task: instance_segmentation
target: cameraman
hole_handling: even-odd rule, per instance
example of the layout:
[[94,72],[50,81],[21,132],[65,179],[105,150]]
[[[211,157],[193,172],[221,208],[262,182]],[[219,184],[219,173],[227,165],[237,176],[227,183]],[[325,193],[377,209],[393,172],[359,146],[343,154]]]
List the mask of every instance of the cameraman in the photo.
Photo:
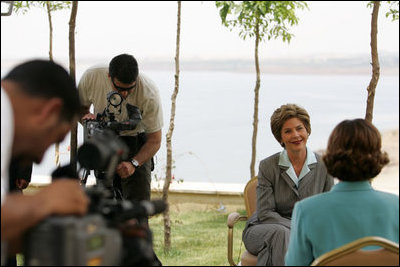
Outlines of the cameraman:
[[[134,130],[122,131],[119,137],[129,146],[129,160],[119,164],[116,169],[116,174],[114,178],[114,192],[120,192],[120,198],[135,201],[150,200],[151,171],[154,167],[152,158],[160,148],[161,140],[161,131],[163,124],[163,116],[161,103],[158,90],[155,84],[147,77],[139,73],[138,65],[136,60],[132,55],[122,54],[113,58],[109,64],[109,67],[93,67],[87,70],[83,75],[79,83],[78,87],[80,98],[85,110],[85,114],[81,120],[96,119],[95,114],[101,113],[107,106],[107,101],[106,97],[109,92],[116,91],[120,93],[124,100],[121,105],[121,113],[114,117],[119,123],[128,119],[127,115],[126,104],[134,105],[139,108],[142,116],[142,120]],[[89,109],[92,104],[94,107],[94,114],[90,113]],[[96,179],[100,178],[95,169]]]
[[56,214],[72,214],[83,215],[87,212],[88,199],[77,180],[65,179],[57,180],[33,195],[25,195],[8,192],[9,176],[9,165],[12,160],[18,159],[22,165],[28,166],[34,162],[40,164],[46,150],[51,144],[62,141],[79,115],[80,107],[79,97],[73,81],[67,72],[60,66],[52,62],[43,60],[34,60],[19,65],[10,71],[1,81],[1,224],[1,261],[3,266],[7,257],[7,253],[11,255],[19,251],[21,238],[25,231],[34,226],[49,215]]

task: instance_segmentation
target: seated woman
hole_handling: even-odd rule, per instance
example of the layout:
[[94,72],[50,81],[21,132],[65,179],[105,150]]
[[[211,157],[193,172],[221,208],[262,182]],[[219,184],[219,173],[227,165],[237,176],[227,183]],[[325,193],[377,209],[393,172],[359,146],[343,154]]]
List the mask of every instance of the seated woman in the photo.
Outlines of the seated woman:
[[399,196],[374,190],[371,186],[370,180],[379,174],[381,170],[389,161],[386,153],[381,152],[381,137],[379,131],[370,123],[361,118],[354,120],[346,120],[337,125],[330,136],[326,153],[323,158],[329,173],[338,178],[340,182],[333,187],[330,192],[311,197],[296,203],[293,213],[292,227],[289,246],[285,259],[286,265],[309,265],[319,256],[340,246],[360,238],[368,236],[380,236],[399,243]]
[[280,266],[284,265],[284,258],[288,245],[290,233],[290,226],[293,206],[296,202],[307,197],[330,190],[333,184],[333,177],[329,175],[319,155],[307,148],[307,141],[311,131],[310,118],[306,110],[294,104],[286,104],[275,110],[271,118],[271,129],[274,136],[284,149],[284,150],[273,155],[261,161],[259,167],[257,191],[257,210],[248,221],[244,230],[242,238],[246,248],[249,252],[257,256],[257,265]]

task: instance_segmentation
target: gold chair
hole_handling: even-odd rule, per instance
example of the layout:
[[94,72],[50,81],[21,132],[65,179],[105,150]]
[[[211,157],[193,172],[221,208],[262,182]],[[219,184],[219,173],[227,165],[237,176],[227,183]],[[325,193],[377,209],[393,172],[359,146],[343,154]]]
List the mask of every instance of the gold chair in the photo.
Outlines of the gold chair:
[[[399,244],[393,242],[382,237],[368,236],[354,241],[326,253],[314,260],[311,266],[399,266]],[[378,246],[382,248],[372,250],[360,250],[367,246]]]
[[[237,222],[242,221],[247,221],[256,210],[256,188],[258,181],[257,176],[251,179],[246,185],[244,191],[244,196],[246,211],[247,215],[241,215],[236,212],[230,213],[227,220],[228,232],[228,255],[227,255],[230,266],[237,266],[233,259],[233,232],[234,226]],[[257,262],[257,256],[253,255],[246,250],[241,254],[241,261],[237,264],[244,266],[255,266]]]

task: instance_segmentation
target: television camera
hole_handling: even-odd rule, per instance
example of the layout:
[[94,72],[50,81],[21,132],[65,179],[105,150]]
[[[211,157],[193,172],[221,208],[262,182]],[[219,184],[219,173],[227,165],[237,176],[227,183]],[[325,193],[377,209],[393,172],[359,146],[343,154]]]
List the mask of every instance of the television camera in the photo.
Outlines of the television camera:
[[[95,120],[85,120],[83,123],[84,146],[78,152],[78,158],[82,165],[86,166],[84,173],[82,176],[81,183],[86,185],[88,174],[89,176],[91,170],[102,172],[107,176],[104,180],[107,181],[112,182],[111,176],[113,175],[113,171],[106,169],[108,163],[116,159],[108,158],[106,156],[117,157],[117,154],[126,151],[123,155],[118,155],[123,161],[128,157],[127,149],[118,150],[119,146],[124,148],[125,144],[117,138],[121,131],[130,130],[134,130],[141,120],[142,119],[140,111],[137,107],[126,103],[126,108],[128,116],[127,120],[121,122],[117,121],[115,117],[121,113],[123,97],[116,91],[112,91],[107,94],[107,106],[102,113],[98,113]],[[93,159],[93,155],[99,156],[97,158]]]
[[131,130],[135,129],[137,125],[142,119],[140,111],[138,107],[128,104],[126,106],[128,116],[128,120],[122,122],[118,122],[115,118],[116,115],[121,114],[123,97],[116,91],[112,91],[107,94],[107,106],[102,113],[98,113],[95,120],[86,120],[84,123],[84,142],[91,138],[96,132],[101,132],[105,129],[109,129],[113,131],[118,135],[121,131],[127,130]]
[[[82,146],[78,150],[77,158],[81,170],[99,169],[105,171],[107,175],[94,186],[85,188],[86,193],[90,199],[88,213],[83,217],[71,216],[50,216],[41,223],[33,228],[25,235],[23,252],[25,265],[32,266],[63,266],[67,265],[84,266],[100,265],[105,266],[151,266],[157,263],[152,247],[152,233],[148,227],[147,222],[147,217],[163,212],[166,208],[166,203],[162,200],[145,201],[137,202],[109,198],[110,192],[104,185],[112,179],[117,165],[128,156],[128,148],[124,142],[118,139],[117,131],[135,128],[140,118],[140,113],[131,114],[127,122],[122,122],[122,126],[114,121],[113,116],[107,107],[102,114],[98,114],[96,120],[88,124],[85,135],[86,139]],[[80,179],[77,171],[70,164],[56,169],[52,175],[53,179],[68,177]],[[109,94],[107,98],[110,104],[116,103],[117,96]]]

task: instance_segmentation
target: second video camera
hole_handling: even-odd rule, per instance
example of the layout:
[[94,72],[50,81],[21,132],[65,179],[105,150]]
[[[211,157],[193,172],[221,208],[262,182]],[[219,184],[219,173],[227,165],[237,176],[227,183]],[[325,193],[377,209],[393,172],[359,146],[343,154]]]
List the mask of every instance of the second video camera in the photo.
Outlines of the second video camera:
[[130,130],[134,130],[141,120],[142,119],[140,109],[137,107],[126,103],[126,110],[128,115],[128,119],[124,121],[117,121],[115,117],[122,113],[122,105],[123,99],[121,95],[116,91],[112,91],[107,94],[107,106],[102,113],[98,113],[95,120],[88,120],[84,121],[84,143],[97,133],[102,133],[106,129],[110,130],[119,135],[120,131]]

